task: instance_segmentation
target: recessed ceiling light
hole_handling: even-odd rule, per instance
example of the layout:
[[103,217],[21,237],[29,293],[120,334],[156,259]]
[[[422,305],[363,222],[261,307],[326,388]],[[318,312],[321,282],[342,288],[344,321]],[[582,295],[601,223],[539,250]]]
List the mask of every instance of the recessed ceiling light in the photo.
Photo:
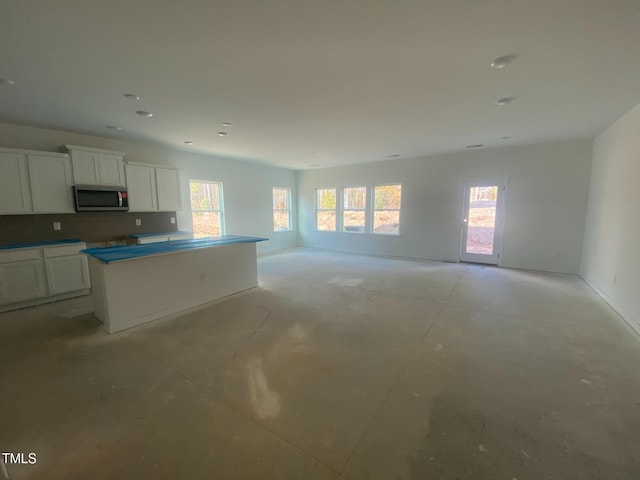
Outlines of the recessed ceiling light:
[[227,122],[223,122],[222,125],[223,126],[228,127],[232,126],[232,123]]
[[475,148],[480,148],[484,146],[484,144],[474,144],[472,145],[468,145],[464,147],[468,149]]
[[221,137],[228,136],[228,133],[226,132],[221,131],[221,132],[216,133],[219,135],[217,136],[223,136]]
[[15,82],[12,80],[2,77],[0,77],[0,85],[7,85],[11,86],[15,85]]
[[153,117],[153,114],[149,112],[140,110],[135,112],[137,113],[136,114],[140,116],[146,117],[148,118]]
[[503,106],[508,104],[510,103],[515,99],[512,97],[506,97],[496,100],[495,104],[499,106]]
[[129,93],[125,93],[124,96],[125,98],[133,100],[140,100],[141,97],[135,94]]
[[192,145],[195,143],[192,141],[185,141],[184,143],[191,146]]
[[490,63],[490,66],[497,69],[501,69],[505,68],[511,64],[516,58],[516,56],[514,55],[506,55],[508,56],[504,56],[497,58]]
[[120,131],[122,130],[122,127],[112,125],[108,125],[105,127],[111,130]]
[[390,154],[385,156],[388,158],[396,158],[400,156],[399,154]]

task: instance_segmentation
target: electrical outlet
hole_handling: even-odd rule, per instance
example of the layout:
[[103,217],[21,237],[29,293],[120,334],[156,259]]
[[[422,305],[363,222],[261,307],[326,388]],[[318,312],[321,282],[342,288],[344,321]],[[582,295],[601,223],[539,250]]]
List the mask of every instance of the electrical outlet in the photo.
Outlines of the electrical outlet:
[[136,226],[141,226],[142,222],[141,223],[141,219],[136,219],[135,222]]
[[56,231],[60,231],[61,229],[61,222],[53,222],[53,230]]
[[176,222],[176,221],[175,217],[170,217],[170,222],[171,224],[175,224]]

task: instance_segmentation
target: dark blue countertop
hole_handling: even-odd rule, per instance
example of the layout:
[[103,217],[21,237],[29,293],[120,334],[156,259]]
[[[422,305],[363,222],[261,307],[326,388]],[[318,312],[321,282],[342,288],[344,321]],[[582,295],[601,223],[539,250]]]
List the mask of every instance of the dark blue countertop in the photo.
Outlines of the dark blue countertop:
[[67,239],[63,240],[42,242],[35,242],[18,244],[0,245],[0,250],[26,248],[35,247],[52,246],[65,244],[82,243],[82,240],[78,239]]
[[128,237],[133,238],[140,238],[158,236],[165,236],[178,235],[191,234],[194,232],[184,231],[174,231],[170,232],[153,233],[143,234],[132,234],[128,235]]
[[148,244],[86,249],[81,252],[100,260],[104,263],[108,263],[155,255],[178,252],[188,250],[243,243],[253,243],[269,240],[266,238],[245,236],[239,235],[226,235],[224,236],[172,241],[152,243]]

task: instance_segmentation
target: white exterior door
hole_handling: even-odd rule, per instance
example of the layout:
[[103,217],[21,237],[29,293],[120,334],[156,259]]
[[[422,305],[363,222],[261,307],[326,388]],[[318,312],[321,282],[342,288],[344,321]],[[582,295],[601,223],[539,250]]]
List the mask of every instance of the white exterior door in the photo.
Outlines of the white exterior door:
[[463,261],[486,264],[499,265],[501,252],[504,210],[504,200],[506,192],[506,178],[493,178],[467,182],[464,187],[464,202],[461,249],[460,259]]

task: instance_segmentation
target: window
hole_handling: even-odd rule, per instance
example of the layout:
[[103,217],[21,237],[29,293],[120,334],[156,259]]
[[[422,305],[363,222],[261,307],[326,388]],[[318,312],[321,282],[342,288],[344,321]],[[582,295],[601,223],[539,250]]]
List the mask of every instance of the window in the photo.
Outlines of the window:
[[329,188],[325,189],[316,189],[316,230],[321,231],[337,231],[336,208],[337,207],[336,196],[337,192],[335,188]]
[[348,187],[343,189],[343,206],[342,231],[347,232],[356,232],[363,233],[365,230],[365,216],[367,187]]
[[273,228],[274,232],[285,231],[291,231],[291,189],[287,188],[273,188]]
[[401,184],[393,185],[380,185],[374,187],[373,231],[376,234],[399,234],[400,211],[401,205]]
[[190,180],[190,195],[193,225],[194,238],[223,235],[225,230],[224,221],[222,182],[196,181]]

